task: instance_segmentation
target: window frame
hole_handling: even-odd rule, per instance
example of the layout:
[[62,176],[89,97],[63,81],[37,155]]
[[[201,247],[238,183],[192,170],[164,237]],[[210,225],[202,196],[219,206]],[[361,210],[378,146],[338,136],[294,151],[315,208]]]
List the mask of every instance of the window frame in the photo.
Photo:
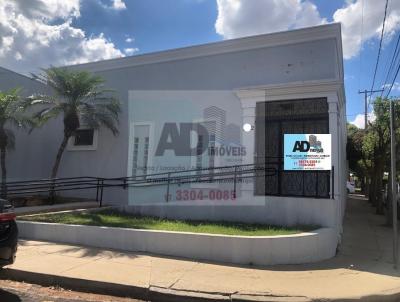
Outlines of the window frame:
[[98,146],[98,134],[99,130],[94,128],[85,126],[81,126],[76,130],[93,130],[93,141],[91,145],[75,145],[75,135],[71,136],[68,141],[67,146],[67,150],[70,151],[96,151]]
[[[190,187],[196,189],[214,189],[219,188],[219,183],[217,182],[201,182],[197,183],[195,182],[190,184]],[[197,168],[198,160],[199,156],[195,154],[194,154],[190,156],[191,163],[191,167],[193,168]],[[218,167],[220,163],[221,158],[217,156],[213,155],[213,163],[214,163],[213,167]],[[191,121],[194,124],[200,124],[204,123],[209,122],[208,120],[204,119],[195,119]],[[192,146],[195,140],[195,136],[194,132],[191,132],[190,139],[190,145]],[[194,171],[193,170],[192,175],[197,176],[199,176],[203,173],[198,173],[198,171]],[[202,161],[203,159],[203,155],[204,154],[200,155]],[[204,170],[208,172],[207,173],[211,171],[209,170]],[[210,159],[211,158],[208,158],[208,163]],[[215,146],[215,140],[214,142],[214,148]],[[208,152],[208,150],[204,152]]]
[[[135,126],[148,126],[149,128],[148,154],[147,161],[147,174],[151,175],[145,178],[147,179],[152,179],[151,174],[158,173],[153,171],[154,167],[153,165],[154,159],[155,150],[154,131],[155,123],[151,121],[146,121],[142,122],[131,122],[130,125],[129,135],[128,154],[127,173],[127,177],[133,177],[134,161],[134,155],[135,141],[134,143],[135,135]],[[150,183],[144,185],[151,185]],[[140,176],[139,174],[135,176]]]

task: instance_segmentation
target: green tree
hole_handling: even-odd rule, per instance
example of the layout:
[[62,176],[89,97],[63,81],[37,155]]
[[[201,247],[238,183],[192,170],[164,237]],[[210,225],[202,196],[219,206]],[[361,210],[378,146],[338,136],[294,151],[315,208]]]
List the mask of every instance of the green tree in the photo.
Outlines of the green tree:
[[[383,180],[385,171],[390,171],[390,115],[389,113],[390,101],[386,99],[377,98],[374,102],[373,108],[375,116],[375,120],[369,124],[369,126],[364,135],[362,142],[362,161],[367,172],[368,178],[370,179],[369,188],[369,201],[376,207],[376,211],[379,215],[384,213],[384,205],[382,192],[384,188]],[[395,101],[394,111],[395,119],[398,120],[400,113],[400,106]],[[399,131],[397,130],[396,135],[398,141],[399,138]]]
[[366,189],[366,183],[365,179],[367,176],[367,169],[368,165],[363,154],[362,145],[363,147],[363,141],[365,137],[365,131],[362,129],[360,129],[354,125],[348,123],[347,126],[347,158],[349,166],[349,170],[355,174],[362,182],[361,188],[365,195]]
[[6,184],[7,180],[6,157],[7,149],[13,149],[15,146],[15,135],[11,128],[13,127],[20,128],[32,127],[33,123],[32,119],[24,115],[23,101],[22,100],[19,93],[19,89],[11,89],[13,90],[2,92],[0,90],[0,155],[1,177],[1,198],[7,198],[7,188]]
[[389,102],[385,99],[377,98],[375,101],[373,106],[375,115],[375,121],[369,125],[363,145],[363,150],[365,155],[372,162],[370,174],[371,182],[369,196],[371,202],[376,208],[377,214],[384,214],[382,190],[383,190],[383,178],[386,167],[387,157],[390,156],[390,143],[389,122],[390,118],[389,113]]
[[91,128],[96,129],[103,126],[110,130],[114,135],[118,135],[118,119],[120,111],[120,105],[118,99],[115,98],[112,90],[104,88],[104,80],[100,77],[85,71],[75,71],[64,68],[53,67],[43,70],[43,74],[34,75],[34,78],[44,83],[53,90],[53,94],[49,95],[34,95],[27,100],[27,105],[43,105],[42,109],[34,114],[34,118],[38,126],[45,124],[49,120],[62,116],[64,125],[63,138],[59,147],[50,176],[53,180],[56,178],[63,153],[67,145],[69,138],[75,134],[76,130],[80,128],[81,124]]

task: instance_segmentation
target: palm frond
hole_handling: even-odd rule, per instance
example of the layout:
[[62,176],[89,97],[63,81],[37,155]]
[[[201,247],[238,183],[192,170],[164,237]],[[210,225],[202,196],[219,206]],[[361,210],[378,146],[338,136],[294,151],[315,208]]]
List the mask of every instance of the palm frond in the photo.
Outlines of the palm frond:
[[119,101],[113,95],[114,91],[103,87],[104,81],[100,76],[94,75],[86,71],[77,71],[65,68],[60,68],[53,67],[41,71],[43,72],[38,75],[34,75],[35,79],[39,80],[45,83],[53,89],[55,94],[54,96],[47,96],[39,95],[35,97],[31,97],[28,106],[39,104],[44,105],[50,105],[49,108],[58,108],[53,110],[47,109],[43,109],[33,116],[40,126],[51,118],[55,117],[62,113],[64,114],[64,128],[72,131],[80,123],[67,124],[72,120],[65,117],[72,116],[79,116],[83,124],[94,128],[98,128],[104,126],[112,131],[115,135],[118,134],[118,116],[121,111]]
[[63,111],[63,106],[55,106],[53,107],[45,108],[33,114],[32,118],[33,120],[33,126],[36,127],[40,127],[47,123],[50,119],[55,118],[61,114],[64,110]]
[[120,109],[119,102],[115,99],[108,103],[97,104],[85,103],[81,104],[80,111],[80,115],[82,120],[84,124],[94,128],[99,128],[100,126],[104,126],[110,130],[111,130],[114,135],[116,135],[120,132],[118,130],[119,118],[118,120]]
[[34,123],[31,116],[24,114],[24,102],[19,95],[20,89],[16,88],[9,91],[0,93],[0,121],[3,126],[6,124],[11,124],[17,127],[27,128],[28,127],[33,127]]

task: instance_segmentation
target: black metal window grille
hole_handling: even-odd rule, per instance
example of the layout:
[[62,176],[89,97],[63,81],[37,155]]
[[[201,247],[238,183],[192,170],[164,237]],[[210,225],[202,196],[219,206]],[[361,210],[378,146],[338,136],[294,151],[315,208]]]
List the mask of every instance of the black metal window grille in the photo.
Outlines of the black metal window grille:
[[329,197],[330,183],[330,171],[283,171],[284,134],[307,134],[311,133],[320,134],[325,134],[329,133],[329,125],[328,106],[326,98],[319,98],[317,99],[300,99],[285,101],[279,101],[258,103],[256,110],[256,154],[255,163],[258,164],[276,168],[279,172],[275,175],[255,177],[255,191],[256,195],[266,196],[270,195],[281,196],[316,197]]

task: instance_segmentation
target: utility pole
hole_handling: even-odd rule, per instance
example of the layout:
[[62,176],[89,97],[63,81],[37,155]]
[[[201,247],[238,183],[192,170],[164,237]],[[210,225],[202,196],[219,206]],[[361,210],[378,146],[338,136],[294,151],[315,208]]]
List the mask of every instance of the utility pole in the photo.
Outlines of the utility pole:
[[368,123],[367,123],[368,105],[368,98],[367,94],[370,93],[372,95],[373,93],[385,91],[382,89],[378,90],[370,90],[358,91],[359,94],[364,94],[365,102],[365,110],[364,115],[365,125],[364,129],[367,129]]
[[396,154],[395,131],[395,124],[394,126],[395,121],[394,108],[393,100],[390,100],[390,124],[391,146],[391,177],[392,197],[391,195],[392,201],[393,223],[393,254],[394,266],[396,270],[398,267],[398,238],[397,215],[397,194],[396,171]]

